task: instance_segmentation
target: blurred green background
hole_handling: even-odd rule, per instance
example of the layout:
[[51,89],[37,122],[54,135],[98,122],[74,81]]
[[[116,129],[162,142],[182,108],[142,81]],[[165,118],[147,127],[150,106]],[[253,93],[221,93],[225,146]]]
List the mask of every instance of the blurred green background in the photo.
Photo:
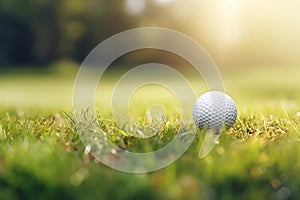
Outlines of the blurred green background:
[[58,60],[73,60],[80,63],[91,50],[103,40],[122,31],[132,28],[147,26],[156,26],[174,29],[189,35],[204,46],[220,68],[262,66],[299,66],[300,30],[300,15],[298,11],[300,3],[292,0],[284,1],[259,0],[249,1],[227,0],[200,1],[190,0],[183,1],[175,0],[123,0],[119,1],[97,0],[68,0],[64,1],[54,0],[1,0],[0,5],[0,66],[7,67],[24,65],[46,66]]
[[[30,105],[59,106],[66,106],[71,107],[72,89],[77,70],[84,59],[93,48],[107,38],[122,31],[137,27],[154,26],[170,28],[189,35],[205,48],[217,65],[222,74],[227,92],[242,103],[248,100],[260,100],[271,96],[275,99],[286,99],[293,100],[297,99],[300,84],[298,78],[300,62],[299,56],[300,46],[300,13],[298,12],[299,2],[290,0],[286,1],[257,0],[251,1],[225,0],[202,1],[188,0],[184,1],[174,0],[125,0],[119,1],[97,0],[68,0],[64,1],[54,0],[1,0],[0,5],[0,83],[1,97],[0,102],[4,106]],[[110,67],[112,71],[106,80],[117,80],[117,72],[124,73],[129,69],[140,64],[155,62],[166,64],[180,70],[193,82],[193,87],[197,95],[204,93],[203,82],[199,76],[188,72],[192,67],[180,57],[166,52],[155,50],[133,51],[117,59]],[[250,86],[254,93],[246,92]]]
[[[0,6],[0,199],[88,199],[142,199],[231,199],[235,198],[250,199],[297,199],[299,195],[299,167],[300,77],[300,22],[299,1],[259,0],[246,1],[234,0],[115,0],[1,0]],[[80,64],[93,48],[108,37],[128,29],[146,26],[154,26],[170,28],[189,35],[205,48],[219,68],[223,78],[226,92],[232,96],[238,107],[239,119],[232,130],[222,136],[220,144],[207,159],[199,160],[197,154],[202,137],[201,133],[187,153],[174,164],[157,172],[143,175],[132,175],[114,171],[95,161],[86,151],[77,135],[71,117],[73,84]],[[145,50],[132,52],[121,57],[115,61],[100,82],[96,99],[97,104],[110,103],[111,94],[114,84],[122,74],[137,65],[152,62],[166,64],[175,68],[187,77],[197,96],[207,90],[203,81],[187,62],[175,55],[157,50]],[[142,106],[134,105],[141,99],[151,102],[157,99],[164,103],[169,103],[170,93],[156,95],[162,88],[149,88],[136,94],[137,101],[132,106],[142,110]],[[118,142],[129,147],[140,142],[121,134],[119,130],[108,118],[104,123]],[[166,133],[173,134],[179,125],[171,122],[166,127]],[[165,142],[163,137],[158,143]]]

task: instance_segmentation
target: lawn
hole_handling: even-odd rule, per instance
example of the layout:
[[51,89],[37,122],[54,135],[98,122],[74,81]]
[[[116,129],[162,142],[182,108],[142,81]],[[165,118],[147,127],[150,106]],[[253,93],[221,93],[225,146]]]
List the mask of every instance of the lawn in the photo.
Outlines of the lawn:
[[[173,164],[161,170],[145,174],[129,174],[113,170],[100,163],[89,154],[76,132],[72,115],[72,94],[76,71],[72,66],[67,71],[55,66],[54,69],[46,71],[36,69],[22,72],[7,70],[0,75],[0,148],[0,199],[179,199],[297,199],[300,195],[300,84],[298,68],[260,68],[238,69],[222,72],[225,88],[235,101],[238,108],[238,119],[233,128],[226,133],[221,134],[220,142],[205,159],[198,159],[198,153],[204,134],[199,130],[191,146],[185,154]],[[183,126],[177,119],[177,110],[172,107],[177,102],[167,93],[157,97],[156,92],[163,89],[156,86],[149,87],[134,96],[129,105],[135,107],[136,114],[143,113],[146,109],[142,106],[157,101],[164,105],[168,113],[167,122],[157,137],[145,139],[137,139],[119,130],[110,114],[99,113],[99,120],[109,130],[113,130],[110,139],[123,148],[134,151],[147,151],[150,144],[158,148],[168,142],[170,137],[174,136],[178,127]],[[101,109],[108,102],[111,96],[110,92],[112,88],[111,81],[106,81],[98,88],[103,87],[101,92],[95,99]],[[201,79],[193,78],[191,84],[197,96],[206,91]],[[140,103],[141,96],[150,101]]]

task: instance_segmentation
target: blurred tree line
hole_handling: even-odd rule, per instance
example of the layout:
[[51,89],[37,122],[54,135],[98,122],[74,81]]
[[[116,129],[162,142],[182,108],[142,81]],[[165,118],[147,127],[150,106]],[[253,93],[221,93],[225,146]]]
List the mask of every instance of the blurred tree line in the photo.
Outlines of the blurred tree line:
[[120,1],[98,0],[5,0],[1,0],[0,5],[0,66],[36,65],[46,65],[57,60],[64,59],[72,59],[76,61],[82,61],[89,51],[106,38],[121,31],[135,27],[136,22],[133,17],[127,14],[124,9],[124,5]]
[[[174,29],[185,33],[190,30],[195,30],[193,20],[198,21],[198,17],[188,21],[182,17],[183,13],[174,12],[171,4],[160,5],[156,2],[159,0],[122,0],[118,1],[108,0],[0,0],[0,67],[47,66],[62,60],[70,60],[81,63],[91,50],[105,39],[120,32],[133,28],[148,26],[157,26]],[[144,53],[140,52],[130,56],[126,59],[121,58],[122,64],[130,62],[130,65],[136,65],[154,60],[166,64],[173,63],[182,64],[183,60],[171,54],[147,50]],[[141,13],[131,13],[125,8],[129,1],[136,3],[141,1],[147,4]],[[193,31],[191,31],[187,34],[193,35]]]

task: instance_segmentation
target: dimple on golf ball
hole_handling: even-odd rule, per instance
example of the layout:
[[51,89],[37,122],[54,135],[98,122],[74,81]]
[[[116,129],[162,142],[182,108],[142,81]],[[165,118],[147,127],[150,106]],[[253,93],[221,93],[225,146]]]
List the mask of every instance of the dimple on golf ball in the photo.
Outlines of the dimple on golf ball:
[[236,106],[232,98],[223,92],[217,91],[209,91],[202,95],[197,99],[193,109],[193,118],[197,126],[201,129],[207,128],[207,129],[215,131],[217,135],[224,126],[227,130],[231,128],[235,122],[237,117],[237,111]]

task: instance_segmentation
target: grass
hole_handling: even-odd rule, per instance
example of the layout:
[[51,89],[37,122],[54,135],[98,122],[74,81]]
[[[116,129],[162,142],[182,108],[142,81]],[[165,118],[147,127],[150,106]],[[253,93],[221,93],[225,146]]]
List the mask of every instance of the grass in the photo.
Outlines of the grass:
[[[60,72],[53,72],[49,74],[26,74],[2,75],[0,79],[0,91],[5,97],[0,100],[2,106],[0,110],[0,199],[184,199],[297,199],[300,194],[300,113],[300,85],[297,75],[300,70],[296,69],[285,70],[279,69],[259,69],[246,73],[242,71],[231,74],[224,74],[224,81],[227,91],[237,103],[239,112],[238,119],[233,128],[226,133],[221,135],[220,142],[206,158],[201,160],[197,156],[204,135],[199,131],[193,143],[186,153],[176,162],[164,169],[152,173],[137,175],[127,174],[113,170],[101,164],[88,153],[76,133],[71,112],[72,88],[75,72],[67,75]],[[175,117],[166,118],[165,123],[158,136],[146,139],[137,139],[119,130],[113,119],[110,115],[103,115],[100,119],[103,128],[110,132],[110,139],[121,147],[133,151],[148,151],[149,147],[158,148],[168,142],[182,125]],[[203,93],[202,88],[196,89],[197,82],[195,79],[193,85],[197,94]],[[164,98],[159,97],[162,104],[168,103]],[[144,111],[143,107],[139,105],[136,111]],[[111,86],[106,85],[106,91],[110,92]]]

